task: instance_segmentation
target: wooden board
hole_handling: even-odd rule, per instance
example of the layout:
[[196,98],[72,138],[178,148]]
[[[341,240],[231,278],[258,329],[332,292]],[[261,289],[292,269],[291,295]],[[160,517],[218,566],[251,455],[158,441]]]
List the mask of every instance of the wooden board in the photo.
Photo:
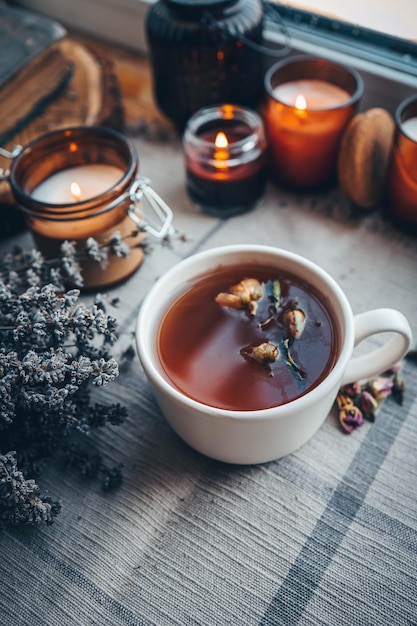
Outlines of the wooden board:
[[173,125],[158,108],[153,95],[153,85],[151,68],[149,58],[119,46],[109,46],[105,43],[89,41],[99,56],[109,55],[112,61],[113,69],[118,81],[122,100],[124,115],[124,131],[131,136],[140,136],[152,141],[161,142],[177,138],[177,131]]

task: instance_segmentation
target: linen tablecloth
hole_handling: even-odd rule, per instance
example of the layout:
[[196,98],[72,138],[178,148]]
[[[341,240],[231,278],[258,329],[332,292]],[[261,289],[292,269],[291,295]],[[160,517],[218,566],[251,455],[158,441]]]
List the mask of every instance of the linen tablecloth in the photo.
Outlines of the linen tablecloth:
[[[407,386],[403,407],[388,397],[373,424],[368,422],[349,436],[341,430],[334,410],[311,441],[287,457],[259,466],[232,466],[209,459],[192,450],[174,434],[159,411],[137,357],[102,392],[109,401],[119,401],[130,410],[126,423],[93,434],[92,442],[111,464],[123,463],[123,483],[119,489],[104,494],[95,482],[84,481],[52,460],[37,481],[64,505],[53,526],[9,529],[0,533],[0,621],[3,626],[273,626],[409,626],[417,624],[417,365],[406,360],[403,375]],[[253,211],[225,221],[199,213],[185,192],[185,174],[179,140],[156,145],[136,138],[142,174],[151,178],[154,188],[173,209],[175,226],[182,237],[175,237],[169,247],[147,239],[153,247],[140,268],[130,279],[110,291],[121,299],[116,313],[120,337],[115,356],[133,342],[132,335],[141,302],[154,281],[171,266],[191,253],[223,244],[245,242],[274,245],[303,254],[326,269],[343,287],[355,314],[368,309],[388,306],[400,309],[408,318],[417,338],[417,248],[415,236],[397,229],[377,210],[366,215],[356,215],[337,189],[315,194],[292,194],[269,184],[265,197]],[[30,243],[30,235],[24,234],[2,244],[2,252],[16,241]]]

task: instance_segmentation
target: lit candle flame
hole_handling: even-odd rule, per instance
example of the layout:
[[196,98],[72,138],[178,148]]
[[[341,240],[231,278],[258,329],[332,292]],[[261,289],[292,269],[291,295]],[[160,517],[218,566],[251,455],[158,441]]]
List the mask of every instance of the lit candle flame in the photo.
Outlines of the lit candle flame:
[[218,149],[227,148],[229,144],[228,140],[224,132],[218,132],[215,139],[215,147]]
[[220,131],[221,132],[217,132],[214,143],[215,147],[214,155],[215,165],[216,169],[224,171],[228,169],[228,160],[230,156],[228,148],[229,146],[229,142],[224,132]]
[[81,199],[81,190],[78,184],[74,182],[72,184],[71,182],[70,188],[71,194],[76,201],[80,201]]
[[298,94],[295,100],[295,106],[298,110],[302,111],[306,110],[307,106],[306,100],[304,96],[302,94]]

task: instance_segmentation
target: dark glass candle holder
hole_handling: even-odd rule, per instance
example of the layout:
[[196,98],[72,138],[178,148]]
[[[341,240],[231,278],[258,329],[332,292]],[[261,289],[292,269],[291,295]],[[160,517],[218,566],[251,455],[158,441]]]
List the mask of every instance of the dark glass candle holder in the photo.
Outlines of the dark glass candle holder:
[[283,186],[293,188],[316,188],[336,181],[337,156],[342,135],[349,121],[356,111],[363,92],[363,82],[360,76],[355,70],[322,58],[306,56],[291,57],[272,66],[265,75],[265,89],[264,118],[270,153],[271,173],[274,180]]
[[160,109],[182,132],[189,118],[201,108],[223,102],[229,102],[254,108],[262,99],[263,73],[263,55],[254,47],[262,43],[263,21],[264,14],[261,0],[158,0],[148,11],[146,25],[155,97]]
[[224,104],[225,105],[203,108],[190,119],[185,131],[183,141],[185,158],[187,189],[191,198],[206,214],[226,218],[245,212],[253,208],[264,194],[266,179],[266,142],[262,120],[257,113],[247,108]]
[[[166,218],[160,231],[150,229],[155,235],[164,236],[169,228],[172,215],[168,207],[148,186],[149,181],[138,177],[139,159],[133,144],[119,132],[101,127],[77,127],[49,132],[23,147],[13,160],[10,169],[9,183],[17,205],[21,211],[39,249],[47,260],[58,256],[63,241],[68,240],[76,242],[85,288],[94,288],[112,285],[128,277],[138,268],[145,256],[140,245],[149,227],[141,216],[139,205],[142,196],[149,192],[156,197]],[[90,236],[101,246],[106,246],[116,230],[130,247],[130,254],[123,258],[111,254],[105,267],[85,256],[85,243]]]
[[394,136],[394,144],[387,176],[388,198],[389,205],[388,209],[392,217],[401,225],[417,228],[417,94],[401,102],[395,113],[396,130]]

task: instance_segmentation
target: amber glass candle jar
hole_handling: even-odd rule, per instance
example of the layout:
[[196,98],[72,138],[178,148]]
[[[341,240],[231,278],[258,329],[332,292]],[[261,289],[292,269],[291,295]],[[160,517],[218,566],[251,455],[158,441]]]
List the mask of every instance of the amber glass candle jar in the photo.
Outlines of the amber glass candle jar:
[[[94,288],[112,285],[128,277],[138,268],[144,257],[143,249],[138,245],[144,237],[142,222],[136,213],[133,188],[137,190],[138,156],[132,143],[119,132],[101,127],[78,127],[50,132],[27,144],[11,163],[9,180],[12,192],[39,249],[47,260],[57,256],[61,245],[65,240],[75,241],[80,255],[80,262],[85,288]],[[107,246],[110,237],[117,230],[131,247],[130,254],[123,259],[111,254],[106,266],[102,267],[95,261],[85,258],[84,253],[86,239],[93,237],[100,245]]]
[[357,72],[334,62],[321,58],[305,56],[289,58],[276,64],[269,69],[265,77],[265,91],[264,118],[269,147],[272,178],[281,185],[292,188],[316,188],[336,180],[336,167],[338,151],[342,134],[348,122],[355,112],[363,92],[363,81]]
[[261,100],[263,89],[263,55],[249,44],[259,45],[262,41],[263,21],[263,6],[261,0],[159,0],[147,11],[146,32],[148,41],[156,102],[163,113],[182,131],[190,117],[201,108],[223,102],[229,102],[254,108]]
[[183,140],[186,172],[187,189],[191,198],[201,209],[204,213],[219,217],[226,218],[248,211],[255,206],[264,193],[266,180],[266,141],[262,120],[256,112],[248,108],[229,104],[203,108],[188,121]]
[[387,178],[389,209],[391,216],[400,224],[417,228],[417,94],[403,101],[398,107],[395,113],[396,130],[394,136],[394,144]]

